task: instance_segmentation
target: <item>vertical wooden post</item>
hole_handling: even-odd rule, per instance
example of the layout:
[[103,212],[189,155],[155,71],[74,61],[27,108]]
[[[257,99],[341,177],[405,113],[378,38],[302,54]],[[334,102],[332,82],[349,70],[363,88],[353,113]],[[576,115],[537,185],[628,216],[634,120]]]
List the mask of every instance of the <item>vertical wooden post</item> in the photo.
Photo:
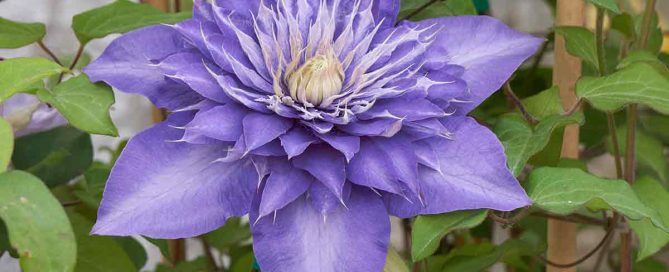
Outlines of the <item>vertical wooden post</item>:
[[[185,243],[184,239],[177,239],[173,240],[168,240],[168,247],[171,259],[173,264],[176,264],[185,260]],[[170,12],[170,0],[139,0],[143,3],[149,4],[164,12]],[[165,113],[162,109],[154,108],[152,110],[152,117],[154,122],[161,122],[165,117]]]
[[[553,83],[559,87],[561,100],[563,108],[568,109],[572,108],[577,100],[575,93],[575,83],[581,75],[581,60],[568,54],[566,50],[564,38],[556,34],[555,45],[555,62],[553,74]],[[577,259],[576,226],[574,223],[548,219],[548,249],[547,256],[549,260],[558,263],[570,263]],[[567,25],[582,26],[584,22],[584,1],[578,0],[557,0],[556,25]],[[578,158],[579,148],[579,125],[571,125],[565,128],[561,156],[563,158]],[[565,271],[575,272],[577,268],[558,268],[549,266],[546,271],[550,272]]]

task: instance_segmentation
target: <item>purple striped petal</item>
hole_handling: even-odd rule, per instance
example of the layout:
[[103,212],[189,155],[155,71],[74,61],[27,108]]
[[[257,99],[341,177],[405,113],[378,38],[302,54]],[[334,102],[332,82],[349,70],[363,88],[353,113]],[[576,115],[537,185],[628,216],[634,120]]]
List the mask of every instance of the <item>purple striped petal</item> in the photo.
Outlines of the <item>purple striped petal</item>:
[[236,141],[242,134],[242,121],[250,111],[233,103],[223,105],[214,107],[208,110],[198,112],[193,120],[186,126],[186,130],[195,133],[200,134],[223,141]]
[[130,32],[113,41],[105,50],[101,56],[83,70],[93,82],[102,81],[121,91],[140,94],[146,97],[157,106],[175,110],[192,105],[202,99],[198,94],[185,87],[166,79],[156,64],[171,55],[185,50],[190,47],[172,27],[161,25],[156,25],[143,28]]
[[[382,202],[375,194],[366,189],[355,187],[347,204],[349,209],[342,207],[324,217],[310,205],[305,197],[300,198],[283,209],[277,212],[276,219],[265,217],[252,227],[254,252],[263,271],[285,272],[304,271],[338,272],[342,271],[353,272],[360,272],[381,271],[384,267],[390,235],[390,227],[389,220]],[[257,216],[252,214],[252,221]]]
[[277,138],[288,131],[292,127],[293,123],[291,120],[279,116],[257,113],[250,113],[244,117],[243,122],[244,139],[246,147],[245,151],[249,151],[257,148]]
[[263,217],[277,210],[281,209],[305,193],[313,181],[313,177],[304,171],[293,167],[290,163],[281,159],[272,159],[270,165],[270,173],[262,192],[262,197],[259,206],[259,217]]
[[211,163],[225,153],[226,147],[221,145],[197,145],[169,142],[180,137],[180,130],[171,128],[164,122],[142,132],[130,140],[115,165],[108,180],[98,214],[98,220],[91,233],[102,235],[126,236],[139,234],[155,238],[174,238],[191,237],[214,230],[224,224],[227,218],[234,216],[241,216],[248,212],[253,194],[253,186],[257,180],[257,174],[249,160],[241,160],[230,163]]
[[322,144],[310,146],[304,153],[298,156],[293,159],[293,165],[308,172],[333,192],[338,199],[343,200],[343,189],[346,177],[345,164],[346,166],[345,158],[341,153],[330,147]]
[[526,194],[516,179],[507,168],[503,146],[491,131],[477,123],[474,119],[467,117],[449,118],[448,128],[454,131],[457,136],[455,140],[449,140],[441,138],[434,138],[424,141],[436,152],[439,169],[435,170],[425,167],[420,167],[418,176],[425,203],[423,207],[418,201],[409,202],[401,197],[390,195],[385,196],[386,205],[391,214],[401,217],[410,217],[419,214],[436,214],[459,210],[488,208],[496,210],[507,211],[530,205],[531,201]]
[[282,145],[289,158],[290,159],[303,153],[310,145],[319,141],[318,139],[311,134],[312,133],[301,126],[297,125],[290,130],[285,134],[280,136],[281,145]]
[[415,23],[404,21],[404,25],[423,27],[435,25],[442,30],[436,35],[436,39],[426,54],[427,65],[433,67],[443,66],[453,64],[466,67],[461,78],[466,81],[471,93],[470,103],[459,105],[459,114],[464,115],[477,106],[501,86],[524,61],[536,52],[543,40],[524,33],[515,31],[496,19],[484,16],[457,16],[431,19]]

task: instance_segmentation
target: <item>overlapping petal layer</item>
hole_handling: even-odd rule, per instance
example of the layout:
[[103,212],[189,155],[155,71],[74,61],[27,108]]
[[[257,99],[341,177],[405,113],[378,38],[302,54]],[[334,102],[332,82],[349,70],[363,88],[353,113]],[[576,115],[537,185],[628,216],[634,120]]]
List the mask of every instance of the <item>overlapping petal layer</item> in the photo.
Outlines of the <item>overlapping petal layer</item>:
[[263,271],[379,271],[383,265],[388,239],[388,214],[403,217],[478,208],[509,210],[528,205],[530,201],[507,168],[502,146],[491,132],[465,115],[498,88],[543,41],[512,30],[490,17],[454,17],[396,24],[399,0],[304,0],[226,1],[195,1],[194,18],[171,26],[154,26],[128,33],[113,42],[102,56],[84,70],[93,80],[104,81],[122,91],[143,94],[157,105],[177,112],[171,119],[134,137],[126,148],[109,179],[94,233],[113,235],[141,234],[156,237],[185,237],[201,234],[222,225],[227,218],[251,212],[255,251]]

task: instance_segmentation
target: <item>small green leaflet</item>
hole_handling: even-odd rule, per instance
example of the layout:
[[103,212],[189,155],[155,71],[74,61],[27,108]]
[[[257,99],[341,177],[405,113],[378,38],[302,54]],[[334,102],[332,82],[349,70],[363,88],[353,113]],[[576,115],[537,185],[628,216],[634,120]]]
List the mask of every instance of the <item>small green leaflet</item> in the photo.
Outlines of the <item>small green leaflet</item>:
[[534,127],[529,124],[519,114],[511,114],[503,115],[497,122],[493,130],[503,144],[507,158],[507,163],[514,176],[518,176],[521,172],[528,160],[534,155],[538,153],[545,148],[550,139],[552,133],[555,129],[569,124],[582,122],[583,119],[582,114],[578,113],[570,116],[565,116],[558,114],[546,117]]
[[591,31],[583,27],[569,26],[561,26],[555,28],[555,32],[563,36],[565,40],[568,53],[572,55],[580,58],[594,67],[592,68],[598,68],[599,60],[598,62],[597,54],[595,36]]
[[13,58],[0,62],[0,102],[2,102],[9,98],[16,93],[21,92],[29,91],[34,88],[35,84],[42,83],[45,78],[66,71],[66,69],[55,63],[44,58]]
[[113,237],[103,236],[91,236],[89,233],[93,226],[93,223],[82,215],[74,212],[68,212],[69,218],[73,227],[76,238],[77,248],[77,262],[75,272],[106,272],[110,271],[127,272],[137,271],[133,263],[120,245],[116,243]]
[[41,23],[23,23],[11,21],[0,17],[0,48],[9,48],[9,49],[22,47],[41,40],[45,35],[45,25]]
[[0,118],[0,173],[6,171],[11,159],[12,154],[14,146],[14,134],[12,126],[4,119]]
[[383,271],[384,272],[409,272],[408,266],[407,265],[404,261],[404,260],[391,246],[388,247],[388,252],[385,265]]
[[[666,158],[664,154],[664,148],[662,142],[655,138],[640,130],[637,130],[635,139],[636,145],[636,157],[639,164],[640,168],[651,170],[654,175],[664,182],[669,182],[669,171]],[[621,155],[625,156],[626,146],[627,131],[626,127],[618,127],[617,132]],[[607,137],[609,145],[609,152],[613,155],[611,144],[610,137]]]
[[432,0],[412,0],[410,1],[401,1],[401,6],[398,18],[401,19],[405,18],[410,15],[412,15],[410,19],[415,21],[432,18],[448,16],[471,15],[477,15],[476,7],[471,0],[459,0],[439,1],[432,3],[429,7],[419,10]]
[[523,99],[522,103],[527,111],[531,115],[536,119],[541,120],[551,115],[560,114],[564,113],[562,106],[560,102],[559,89],[556,85],[537,94]]
[[69,221],[61,205],[44,184],[37,178],[25,172],[19,171],[12,171],[0,174],[0,217],[7,226],[10,242],[13,248],[16,248],[20,256],[20,265],[23,271],[30,272],[55,271],[73,271],[76,261],[76,247],[75,238]]
[[531,172],[525,187],[529,196],[534,202],[533,206],[556,214],[566,215],[586,207],[592,210],[613,209],[621,213],[632,220],[650,219],[654,225],[665,230],[669,230],[664,224],[658,213],[641,202],[630,186],[624,180],[611,180],[596,177],[576,168],[564,168],[542,167]]
[[[643,203],[649,207],[657,211],[665,224],[669,224],[669,196],[669,192],[657,181],[651,178],[644,177],[637,180],[632,187]],[[637,256],[637,261],[646,258],[654,254],[663,248],[669,241],[669,234],[661,229],[655,226],[647,219],[637,221],[629,221],[629,225],[639,237],[640,245],[639,252]]]
[[64,117],[74,126],[84,131],[95,134],[100,134],[112,136],[118,136],[117,130],[113,123],[109,114],[109,108],[114,102],[114,96],[111,88],[101,83],[97,84],[91,83],[87,76],[83,74],[58,84],[52,92],[45,90],[41,90],[37,93],[40,100],[55,106]]
[[191,16],[191,12],[185,12],[173,14],[164,13],[147,4],[138,4],[125,0],[118,0],[110,4],[84,12],[73,17],[72,27],[76,36],[82,45],[86,44],[90,41],[97,38],[102,38],[110,34],[117,33],[123,33],[146,26],[164,23],[169,24],[178,22],[186,19]]
[[627,40],[632,41],[636,40],[636,32],[634,22],[634,18],[630,14],[626,13],[622,13],[613,17],[611,20],[611,28],[616,30],[623,34]]
[[57,128],[47,131],[27,135],[16,139],[12,161],[16,169],[23,170],[39,177],[50,187],[54,187],[58,185],[63,184],[80,175],[91,165],[93,157],[93,149],[90,136],[74,128],[66,126]]
[[600,8],[606,9],[607,10],[615,14],[619,14],[620,10],[617,5],[615,0],[587,0],[590,2]]
[[442,238],[450,232],[455,230],[475,227],[480,224],[485,220],[487,214],[487,210],[472,210],[470,211],[460,211],[434,215],[426,215],[418,216],[415,221],[412,228],[412,235],[411,254],[414,262],[418,261],[432,255],[438,247]]
[[600,110],[608,112],[612,112],[617,110],[628,104],[635,103],[643,104],[650,107],[655,110],[664,114],[669,114],[669,79],[651,65],[643,62],[639,62],[628,65],[623,69],[605,77],[594,78],[592,77],[584,77],[577,82],[576,88],[576,92],[578,96],[585,99],[594,107]]

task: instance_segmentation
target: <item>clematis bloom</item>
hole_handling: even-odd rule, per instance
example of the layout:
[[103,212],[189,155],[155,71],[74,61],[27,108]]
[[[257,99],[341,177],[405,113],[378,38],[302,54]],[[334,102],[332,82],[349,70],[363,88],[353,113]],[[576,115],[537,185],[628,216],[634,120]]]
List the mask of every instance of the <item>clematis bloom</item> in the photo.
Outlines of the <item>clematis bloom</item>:
[[57,110],[42,103],[33,95],[20,93],[14,95],[6,101],[0,105],[0,115],[11,124],[15,132],[15,136],[19,137],[30,134],[47,130],[68,124],[61,114]]
[[93,233],[103,235],[144,235],[156,238],[191,237],[214,230],[224,224],[228,217],[250,215],[254,252],[263,271],[382,271],[390,233],[389,215],[403,217],[484,208],[506,211],[531,204],[529,199],[507,168],[502,146],[493,133],[465,115],[498,89],[543,40],[512,30],[493,18],[472,16],[440,18],[416,22],[396,22],[400,0],[217,0],[212,3],[202,0],[195,3],[193,18],[173,25],[150,26],[126,34],[112,42],[102,55],[83,71],[94,81],[103,81],[120,90],[147,96],[155,105],[172,111],[169,119],[132,137],[109,176]]

